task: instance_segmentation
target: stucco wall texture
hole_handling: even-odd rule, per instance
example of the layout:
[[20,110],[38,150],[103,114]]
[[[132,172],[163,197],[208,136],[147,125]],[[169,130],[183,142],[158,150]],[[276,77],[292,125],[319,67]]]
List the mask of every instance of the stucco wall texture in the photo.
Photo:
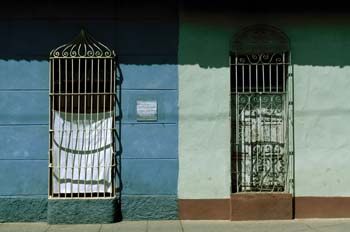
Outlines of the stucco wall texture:
[[179,174],[178,195],[180,199],[228,198],[230,195],[230,141],[230,120],[229,115],[230,107],[230,87],[229,68],[202,68],[198,65],[179,65],[179,72],[179,105]]
[[[48,210],[48,183],[49,107],[49,66],[48,59],[51,50],[74,39],[81,29],[85,29],[96,39],[116,51],[122,80],[121,93],[122,117],[120,138],[122,143],[121,158],[121,174],[116,181],[124,201],[121,209],[129,220],[139,216],[152,214],[167,218],[177,216],[177,190],[178,168],[178,149],[177,100],[178,82],[177,78],[178,22],[177,1],[133,3],[117,1],[89,2],[70,2],[69,7],[63,2],[46,2],[33,1],[29,3],[11,2],[3,6],[0,11],[0,97],[0,221],[42,221],[49,210],[50,222],[73,222],[84,221],[79,216],[68,219],[67,214],[58,213],[66,207],[64,201],[51,204]],[[114,205],[109,201],[101,202],[101,205],[80,201],[72,201],[69,207],[70,213],[80,215],[86,204],[97,212],[106,211],[105,217],[96,217],[94,222],[110,221]],[[136,121],[136,100],[157,100],[158,121],[146,122]],[[161,214],[157,207],[145,207],[145,205],[168,205],[169,212]],[[90,220],[94,215],[90,214],[85,221]]]
[[[272,25],[283,31],[290,39],[294,79],[295,131],[295,196],[350,196],[350,178],[348,166],[350,159],[350,126],[348,122],[350,114],[350,26],[350,16],[337,12],[319,13],[250,13],[230,12],[220,9],[197,11],[179,7],[175,0],[172,5],[148,3],[139,12],[126,3],[112,1],[103,7],[98,3],[91,3],[87,11],[77,15],[69,15],[61,3],[40,4],[32,2],[23,7],[13,6],[0,8],[0,30],[2,34],[0,48],[0,149],[0,221],[47,221],[48,205],[47,193],[48,187],[48,80],[49,69],[47,60],[51,49],[70,40],[84,27],[99,40],[117,50],[121,71],[123,75],[122,96],[123,119],[122,124],[122,184],[121,210],[127,220],[152,219],[176,219],[178,214],[177,199],[227,199],[231,196],[230,107],[230,81],[229,52],[234,34],[245,27],[258,23]],[[158,121],[147,123],[136,121],[136,99],[158,100]],[[93,203],[92,208],[107,209],[107,221],[114,217],[114,203],[107,201],[101,205]],[[63,201],[52,205],[49,214],[53,215],[67,204]],[[78,202],[69,209],[76,207],[79,212],[90,202]],[[61,218],[52,218],[52,222],[66,222],[63,214]],[[72,3],[72,12],[80,8]]]
[[350,21],[350,17],[339,14],[330,14],[326,17],[320,13],[301,15],[289,13],[281,14],[226,14],[222,12],[200,12],[183,10],[180,15],[179,62],[179,172],[178,195],[180,199],[206,199],[229,198],[231,193],[230,152],[230,77],[229,60],[230,44],[235,33],[244,27],[256,24],[267,24],[277,27],[289,37],[291,46],[293,77],[294,75],[295,137],[295,196],[350,196],[350,177],[347,165],[350,161],[350,129],[348,121],[350,114],[349,92],[350,82],[350,29],[347,25]]

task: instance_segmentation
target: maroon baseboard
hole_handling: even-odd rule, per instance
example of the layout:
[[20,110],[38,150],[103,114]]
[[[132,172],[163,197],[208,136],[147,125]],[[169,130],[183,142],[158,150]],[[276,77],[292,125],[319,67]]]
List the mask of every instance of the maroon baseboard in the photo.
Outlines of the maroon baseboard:
[[179,211],[179,218],[182,220],[230,220],[230,199],[178,199]]
[[350,218],[350,197],[298,197],[294,198],[294,208],[293,205],[293,198],[291,194],[281,193],[240,193],[231,195],[231,199],[178,199],[179,211],[179,218],[183,220],[278,220],[293,219],[293,208],[295,218]]
[[241,193],[237,194],[231,194],[231,220],[274,220],[293,219],[293,213],[292,194],[280,193]]
[[350,218],[350,197],[295,197],[295,218]]

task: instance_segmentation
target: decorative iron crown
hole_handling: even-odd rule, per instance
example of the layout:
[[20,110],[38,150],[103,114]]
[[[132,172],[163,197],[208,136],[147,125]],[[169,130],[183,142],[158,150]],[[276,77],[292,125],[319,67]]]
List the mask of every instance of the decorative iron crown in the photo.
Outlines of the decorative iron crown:
[[113,58],[116,56],[114,50],[112,50],[103,44],[94,39],[92,36],[83,30],[81,30],[80,34],[71,42],[58,47],[50,52],[50,58]]

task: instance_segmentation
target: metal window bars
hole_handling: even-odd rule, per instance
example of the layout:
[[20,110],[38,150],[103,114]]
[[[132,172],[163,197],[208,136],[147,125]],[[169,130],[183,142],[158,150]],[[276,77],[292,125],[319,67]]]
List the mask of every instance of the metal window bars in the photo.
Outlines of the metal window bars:
[[290,52],[271,52],[243,54],[235,52],[231,54],[230,64],[231,70],[231,112],[233,116],[231,120],[232,180],[232,192],[289,192],[291,187],[293,158],[292,160],[293,140],[292,120],[293,104],[293,91],[290,61]]
[[61,46],[51,51],[50,56],[50,109],[49,148],[49,197],[59,198],[115,197],[116,151],[115,125],[116,103],[116,57],[115,52],[93,38],[86,32],[82,30],[73,42]]

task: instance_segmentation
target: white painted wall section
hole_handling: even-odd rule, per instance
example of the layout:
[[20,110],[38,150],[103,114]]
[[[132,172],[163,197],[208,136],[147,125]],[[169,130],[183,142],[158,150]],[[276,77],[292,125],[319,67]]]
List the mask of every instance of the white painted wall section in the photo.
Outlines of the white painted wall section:
[[295,89],[295,154],[296,196],[350,196],[350,105],[350,67],[322,66],[304,66],[294,65]]
[[179,65],[179,168],[178,197],[181,199],[206,199],[229,198],[231,190],[230,143],[230,68],[203,68],[198,65]]

